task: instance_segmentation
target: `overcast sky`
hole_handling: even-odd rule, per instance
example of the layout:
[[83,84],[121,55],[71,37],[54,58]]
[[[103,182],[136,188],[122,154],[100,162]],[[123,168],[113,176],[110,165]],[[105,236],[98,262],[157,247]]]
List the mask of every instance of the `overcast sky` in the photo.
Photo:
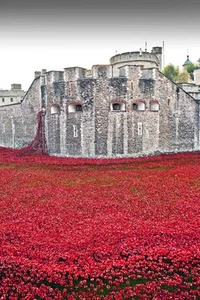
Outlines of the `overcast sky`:
[[128,51],[138,51],[140,47],[145,51],[145,41],[149,52],[153,46],[162,46],[164,40],[164,64],[172,63],[180,66],[184,63],[188,52],[193,63],[200,59],[200,39],[199,35],[200,21],[199,15],[200,9],[200,0],[151,0],[147,1],[139,0],[100,0],[56,0],[52,3],[47,0],[32,0],[29,4],[29,0],[0,0],[0,39],[1,43],[0,52],[0,88],[9,89],[12,83],[21,83],[24,90],[28,89],[34,78],[34,71],[43,69],[52,70],[62,70],[66,67],[77,66],[88,68],[95,64],[107,64],[112,55]]

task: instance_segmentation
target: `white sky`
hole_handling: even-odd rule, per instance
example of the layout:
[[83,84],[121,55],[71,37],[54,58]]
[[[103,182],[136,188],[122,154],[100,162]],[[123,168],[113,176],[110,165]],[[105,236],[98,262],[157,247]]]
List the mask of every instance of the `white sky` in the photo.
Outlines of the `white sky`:
[[153,46],[162,46],[164,40],[165,47],[164,51],[165,65],[171,63],[181,66],[184,62],[189,51],[190,60],[196,63],[200,56],[200,41],[198,32],[200,27],[199,9],[200,3],[196,0],[184,1],[176,0],[151,0],[147,2],[142,0],[124,0],[120,2],[112,0],[97,2],[89,0],[76,0],[70,1],[58,0],[53,3],[46,0],[36,0],[30,3],[24,0],[13,1],[5,0],[0,0],[0,33],[1,37],[0,58],[0,88],[9,89],[12,83],[21,83],[24,90],[28,89],[34,78],[34,71],[43,69],[52,70],[62,70],[66,67],[75,66],[90,68],[95,64],[107,64],[112,55],[128,51],[138,51],[140,47],[145,50],[145,41],[149,52]]

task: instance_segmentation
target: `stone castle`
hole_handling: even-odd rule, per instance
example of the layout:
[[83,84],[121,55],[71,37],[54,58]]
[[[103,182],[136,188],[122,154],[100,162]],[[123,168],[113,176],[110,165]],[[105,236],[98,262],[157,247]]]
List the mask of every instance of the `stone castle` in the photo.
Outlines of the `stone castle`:
[[41,111],[45,112],[44,123],[45,134],[48,151],[50,155],[81,157],[134,157],[158,154],[200,150],[200,112],[199,108],[200,96],[195,97],[196,87],[200,92],[200,69],[196,70],[197,83],[195,83],[195,91],[190,92],[190,86],[181,86],[174,83],[162,74],[162,47],[153,47],[151,52],[143,51],[130,52],[113,55],[108,65],[94,65],[90,71],[80,67],[66,68],[62,71],[48,71],[44,69],[40,72],[35,72],[35,77],[30,87],[21,100],[15,103],[0,103],[0,145],[15,148],[23,148],[33,140],[37,129],[37,113]]

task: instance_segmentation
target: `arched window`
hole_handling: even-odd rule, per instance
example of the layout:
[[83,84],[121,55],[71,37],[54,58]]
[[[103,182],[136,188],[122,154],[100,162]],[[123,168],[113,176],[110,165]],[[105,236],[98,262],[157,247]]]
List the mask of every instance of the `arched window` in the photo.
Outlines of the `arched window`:
[[159,103],[156,101],[151,101],[150,104],[150,111],[159,111]]
[[141,111],[145,111],[145,103],[141,101],[136,101],[138,102],[133,103],[133,110]]
[[125,104],[122,102],[113,102],[115,103],[111,103],[111,108],[110,106],[111,110],[112,111],[125,111]]
[[53,104],[51,107],[51,114],[60,114],[60,106],[57,104]]
[[145,103],[143,102],[138,102],[138,110],[141,111],[145,111]]
[[79,104],[71,103],[73,104],[69,104],[68,107],[68,113],[82,112],[83,110],[83,108],[81,104]]

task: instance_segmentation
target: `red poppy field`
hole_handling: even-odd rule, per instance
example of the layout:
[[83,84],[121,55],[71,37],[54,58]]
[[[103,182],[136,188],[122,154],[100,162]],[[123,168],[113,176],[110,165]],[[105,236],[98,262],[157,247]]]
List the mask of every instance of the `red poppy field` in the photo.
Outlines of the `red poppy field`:
[[200,299],[200,153],[173,154],[144,158],[114,159],[78,159],[44,156],[17,156],[17,150],[0,148],[0,214],[1,218],[0,229],[0,299],[16,300],[21,299],[70,299],[146,299]]

